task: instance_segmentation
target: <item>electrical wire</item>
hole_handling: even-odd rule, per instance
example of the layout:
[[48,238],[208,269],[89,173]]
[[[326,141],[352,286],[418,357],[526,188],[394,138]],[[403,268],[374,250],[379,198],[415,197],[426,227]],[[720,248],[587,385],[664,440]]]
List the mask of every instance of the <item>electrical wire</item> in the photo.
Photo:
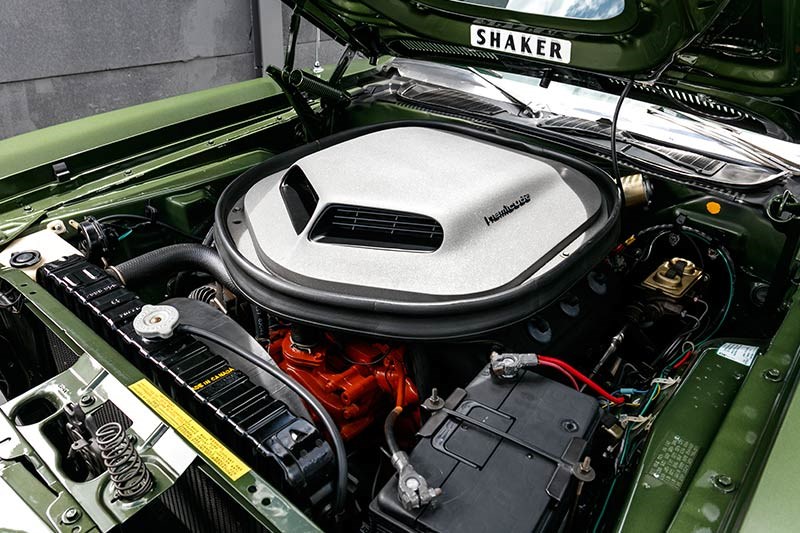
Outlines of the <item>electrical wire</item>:
[[657,384],[655,387],[653,392],[648,400],[643,407],[639,415],[643,417],[648,408],[652,403],[659,395],[662,389],[660,385]]
[[616,381],[617,388],[620,388],[625,378],[628,374],[628,368],[632,369],[631,375],[637,375],[641,378],[644,379],[643,375],[636,366],[629,362],[625,362],[622,366],[620,373]]
[[216,334],[191,325],[182,324],[177,327],[177,330],[225,347],[280,381],[301,398],[315,413],[324,427],[330,439],[336,460],[337,472],[334,507],[337,518],[341,517],[345,510],[347,493],[348,473],[347,455],[343,439],[333,419],[317,398],[299,383],[276,367],[265,362],[262,358]]
[[377,466],[375,474],[371,488],[370,499],[374,499],[376,494],[377,486],[379,479],[383,463],[383,455],[379,447],[378,455],[378,459]]
[[538,355],[539,363],[551,363],[559,366],[578,380],[586,384],[591,389],[599,395],[615,404],[621,404],[625,402],[625,398],[614,396],[609,393],[598,384],[570,365],[562,360],[547,356]]
[[664,230],[657,234],[651,241],[647,251],[644,257],[639,262],[644,262],[648,260],[652,253],[655,244],[660,237],[670,234],[672,232],[669,230]]
[[615,487],[618,478],[614,477],[609,488],[609,490],[594,526],[591,533],[597,533],[609,503]]
[[550,368],[556,370],[566,377],[571,384],[576,390],[580,390],[576,380],[570,373],[560,366],[552,363],[543,361],[539,361],[539,366]]
[[693,350],[688,350],[679,361],[674,364],[670,367],[674,370],[678,368],[684,364],[691,356],[693,354]]
[[118,214],[110,215],[97,219],[97,222],[101,224],[113,224],[113,220],[131,220],[141,222],[132,228],[126,228],[127,230],[131,230],[140,225],[151,224],[167,229],[193,241],[200,241],[203,240],[174,226],[142,215],[128,214]]
[[[699,317],[689,316],[695,323],[689,330],[679,335],[662,354],[658,359],[669,359],[674,351],[683,340],[682,349],[662,370],[659,375],[663,378],[671,372],[680,368],[690,362],[693,357],[700,353],[700,348],[710,340],[717,332],[727,317],[733,302],[735,285],[735,275],[729,255],[723,247],[716,247],[729,275],[730,287],[727,300],[721,315],[714,328],[704,339],[695,343],[688,340],[709,312],[709,304],[703,300],[698,299],[694,301],[704,307]],[[638,437],[647,432],[647,427],[643,421],[636,426],[628,424],[620,444],[620,449],[614,463],[615,473],[602,506],[596,518],[592,532],[595,533],[599,530],[611,499],[621,472],[620,468],[624,466],[627,458],[629,462],[645,439]],[[664,389],[657,383],[644,394],[647,398],[638,413],[639,417],[644,417],[662,393]],[[711,240],[701,232],[684,227],[695,234],[690,237],[696,237],[711,246]],[[649,423],[657,416],[665,403],[663,399],[649,418]],[[657,237],[663,235],[663,231]]]
[[711,339],[718,332],[722,325],[726,320],[732,306],[735,292],[735,274],[733,268],[728,259],[725,253],[720,252],[720,256],[724,263],[729,276],[730,284],[728,298],[723,311],[713,330],[706,335],[700,342],[705,342]]
[[[596,519],[591,532],[596,533],[599,529],[621,473],[620,467],[625,465],[626,458],[632,458],[641,443],[644,439],[640,439],[634,443],[630,443],[633,439],[638,437],[644,430],[639,431],[637,430],[645,424],[641,423],[635,427],[631,424],[627,425],[620,446],[620,450],[614,463],[614,468],[615,474],[609,487],[608,492]],[[657,383],[653,388],[644,392],[650,396],[647,401],[639,411],[638,416],[644,416],[649,408],[661,392],[661,386]],[[635,430],[637,435],[632,435]]]
[[634,85],[634,81],[632,77],[623,89],[617,101],[611,123],[610,142],[611,158],[614,178],[621,194],[624,200],[624,194],[622,185],[617,152],[617,145],[616,141],[617,125],[622,105],[625,99]]
[[[620,474],[620,467],[624,466],[626,459],[630,460],[635,454],[644,439],[638,439],[639,435],[646,432],[645,423],[641,422],[635,426],[628,424],[620,444],[620,449],[614,464],[615,474],[603,504],[599,512],[592,531],[597,532],[601,524]],[[699,346],[688,342],[692,346],[686,353],[682,352],[665,367],[659,375],[663,377],[676,368],[683,365],[696,351]],[[652,388],[644,392],[648,399],[637,413],[639,417],[645,416],[650,408],[663,391],[661,384],[655,384]],[[650,417],[649,422],[653,420],[659,411],[657,411]],[[661,405],[665,404],[662,400]]]
[[705,270],[705,260],[702,252],[697,244],[694,239],[690,238],[689,237],[688,241],[695,251],[697,255],[698,259],[698,263],[701,269],[701,270]]

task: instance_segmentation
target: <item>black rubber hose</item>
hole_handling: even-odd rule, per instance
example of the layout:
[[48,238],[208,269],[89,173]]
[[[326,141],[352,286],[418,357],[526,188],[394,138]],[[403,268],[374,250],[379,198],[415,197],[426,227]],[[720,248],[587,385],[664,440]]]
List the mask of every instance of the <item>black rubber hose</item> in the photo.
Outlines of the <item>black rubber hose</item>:
[[387,416],[384,423],[384,434],[390,456],[393,456],[400,451],[400,449],[397,443],[394,430],[394,426],[397,419],[402,411],[402,407],[395,407]]
[[337,473],[334,508],[337,517],[341,517],[345,509],[347,490],[348,474],[347,455],[343,439],[335,423],[330,415],[318,400],[304,387],[277,367],[269,364],[260,357],[216,334],[190,325],[180,324],[177,330],[225,347],[261,369],[283,383],[296,394],[316,413],[329,436],[336,459]]
[[127,285],[134,286],[160,274],[169,273],[175,273],[189,270],[205,272],[227,288],[235,292],[239,292],[218,254],[214,249],[199,244],[183,243],[168,246],[154,250],[109,268],[109,271]]

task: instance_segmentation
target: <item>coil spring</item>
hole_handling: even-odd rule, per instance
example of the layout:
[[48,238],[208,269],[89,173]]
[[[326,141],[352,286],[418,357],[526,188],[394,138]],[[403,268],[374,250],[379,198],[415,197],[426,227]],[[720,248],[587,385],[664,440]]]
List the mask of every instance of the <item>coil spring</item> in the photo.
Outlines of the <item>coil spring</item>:
[[189,294],[187,298],[203,302],[214,307],[227,314],[227,310],[224,303],[218,298],[218,291],[211,286],[205,285],[192,290]]
[[305,73],[299,69],[293,71],[290,76],[290,83],[301,91],[310,93],[321,98],[326,98],[338,103],[344,104],[351,102],[351,97],[346,91],[342,90],[315,76]]
[[204,285],[205,286],[198,287],[194,289],[189,293],[188,298],[196,300],[212,305],[214,305],[217,296],[217,292],[210,286]]
[[153,478],[141,457],[119,423],[115,422],[109,422],[99,427],[95,433],[95,440],[101,451],[101,458],[108,471],[115,490],[115,499],[126,501],[136,500],[151,490],[153,486]]

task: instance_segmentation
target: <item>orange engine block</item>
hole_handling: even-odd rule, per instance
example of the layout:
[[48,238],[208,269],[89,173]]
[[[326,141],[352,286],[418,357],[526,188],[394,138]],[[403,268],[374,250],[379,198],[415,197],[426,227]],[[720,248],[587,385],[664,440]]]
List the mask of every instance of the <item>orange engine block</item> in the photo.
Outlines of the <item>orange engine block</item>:
[[[281,369],[305,386],[325,407],[336,422],[344,439],[352,439],[395,406],[416,407],[419,403],[418,391],[407,374],[404,360],[405,346],[358,341],[339,344],[330,333],[313,343],[303,343],[295,342],[288,327],[271,331],[269,352]],[[418,428],[419,422],[419,409],[411,409],[411,413]]]

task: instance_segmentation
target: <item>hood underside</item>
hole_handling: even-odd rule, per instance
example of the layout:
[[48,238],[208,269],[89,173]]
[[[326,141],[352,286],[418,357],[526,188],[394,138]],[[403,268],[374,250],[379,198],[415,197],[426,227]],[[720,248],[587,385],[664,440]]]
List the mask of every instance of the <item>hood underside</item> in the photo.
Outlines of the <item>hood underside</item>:
[[285,1],[337,39],[369,57],[389,55],[480,66],[504,71],[543,74],[554,79],[620,88],[609,83],[609,77],[634,79],[699,95],[703,98],[731,104],[780,128],[784,137],[800,139],[800,89],[797,82],[797,58],[800,51],[800,19],[797,12],[797,0],[673,0],[634,2],[623,0],[573,0],[559,3],[494,0],[455,1],[451,0],[307,0],[303,2]]

